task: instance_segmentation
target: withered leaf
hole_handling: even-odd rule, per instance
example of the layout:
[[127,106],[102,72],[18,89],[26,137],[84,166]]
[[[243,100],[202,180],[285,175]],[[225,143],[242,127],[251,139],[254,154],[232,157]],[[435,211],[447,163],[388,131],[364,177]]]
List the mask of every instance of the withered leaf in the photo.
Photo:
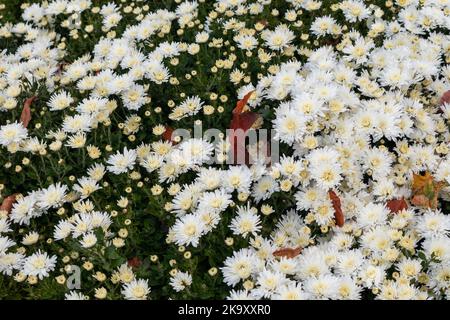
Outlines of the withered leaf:
[[137,257],[132,257],[134,258],[129,259],[127,262],[128,265],[133,268],[137,268],[141,266],[142,265],[142,261]]

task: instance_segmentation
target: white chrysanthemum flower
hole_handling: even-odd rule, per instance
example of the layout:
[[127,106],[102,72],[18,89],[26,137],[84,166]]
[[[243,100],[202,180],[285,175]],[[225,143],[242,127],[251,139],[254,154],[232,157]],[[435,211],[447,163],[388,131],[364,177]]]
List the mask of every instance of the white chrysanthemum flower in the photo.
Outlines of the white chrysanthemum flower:
[[52,95],[50,99],[47,103],[48,108],[49,107],[50,111],[59,111],[65,109],[70,106],[73,102],[74,100],[71,95],[71,94],[65,91],[60,92]]
[[11,221],[16,222],[14,223],[29,225],[31,218],[40,216],[42,214],[42,210],[36,205],[37,199],[39,192],[33,192],[28,195],[24,197],[17,199],[12,208],[10,217]]
[[450,230],[450,216],[444,214],[438,210],[433,211],[429,209],[419,218],[417,220],[417,225],[416,227],[419,234],[425,238],[437,237],[441,237],[447,235]]
[[8,218],[4,217],[5,218],[0,218],[0,236],[2,233],[6,233],[11,231],[10,224],[10,220],[9,222]]
[[251,296],[249,291],[245,290],[236,290],[232,289],[226,299],[229,300],[253,300],[255,299]]
[[318,249],[310,248],[306,248],[298,258],[298,272],[297,276],[301,279],[306,279],[312,277],[317,277],[321,275],[329,273],[329,268],[326,263],[324,257],[323,253]]
[[369,17],[371,11],[367,8],[364,2],[359,0],[345,0],[347,1],[343,1],[340,5],[340,8],[343,12],[347,21],[353,23],[359,21],[361,21]]
[[182,155],[188,159],[192,164],[201,164],[208,161],[210,159],[213,149],[214,151],[214,146],[210,143],[204,140],[200,139],[190,139],[185,141],[180,144],[180,148]]
[[97,238],[94,233],[88,233],[84,235],[83,236],[82,240],[80,240],[80,243],[83,248],[90,248],[94,246],[97,242]]
[[289,283],[278,287],[275,294],[273,294],[271,298],[274,300],[306,300],[310,297],[309,296],[302,288],[301,284],[294,282],[289,282]]
[[177,220],[172,228],[172,232],[174,233],[174,238],[175,242],[179,245],[192,245],[197,248],[200,238],[204,234],[205,228],[204,222],[196,215],[189,214],[184,216],[183,216]]
[[46,14],[49,15],[57,15],[63,13],[66,8],[68,4],[67,1],[63,0],[56,0],[51,2],[50,2],[45,10]]
[[22,15],[22,18],[26,21],[32,21],[36,23],[38,23],[44,16],[45,12],[44,8],[39,5],[39,4],[36,3],[31,5],[25,9]]
[[363,288],[357,284],[354,278],[346,277],[342,278],[339,278],[339,279],[337,287],[337,293],[336,295],[338,300],[360,300],[361,298],[361,292]]
[[111,216],[109,213],[105,212],[94,211],[90,213],[91,217],[90,221],[92,228],[101,228],[105,231],[109,228],[112,223]]
[[5,254],[8,249],[9,248],[15,245],[16,243],[7,237],[2,237],[4,236],[0,237],[0,253]]
[[256,202],[269,199],[271,195],[275,192],[279,191],[279,186],[276,180],[274,179],[270,176],[264,176],[255,183],[252,189],[252,195],[254,198]]
[[360,273],[359,274],[359,278],[360,276],[361,280],[365,287],[370,288],[379,286],[385,278],[386,272],[383,266],[375,266],[369,263],[366,263],[362,268]]
[[215,168],[210,167],[208,168],[200,168],[198,175],[197,180],[206,190],[211,190],[215,189],[219,187],[221,183],[223,174],[223,171],[219,170]]
[[333,34],[334,29],[336,28],[337,24],[335,19],[329,16],[324,16],[320,17],[317,17],[311,25],[310,31],[311,30],[313,34],[317,35],[319,37],[324,36],[328,34]]
[[424,241],[422,245],[425,254],[429,259],[433,258],[439,261],[448,261],[450,258],[450,238],[447,236],[441,236],[439,237],[429,238]]
[[24,256],[23,254],[17,253],[10,253],[4,254],[0,253],[0,273],[8,276],[12,276],[14,270],[21,270],[23,262]]
[[82,148],[85,146],[87,138],[85,133],[83,132],[77,132],[77,133],[69,137],[69,138],[65,145],[71,148],[78,149]]
[[297,273],[298,272],[297,267],[297,263],[296,259],[281,257],[280,260],[275,260],[271,261],[271,268],[272,268],[276,271],[280,272],[287,275],[293,275]]
[[57,257],[55,256],[49,256],[46,251],[42,253],[40,249],[39,251],[24,259],[23,268],[22,272],[28,276],[36,276],[41,280],[45,277],[49,277],[49,272],[54,270],[56,265]]
[[68,190],[67,186],[62,184],[58,182],[58,183],[51,185],[47,188],[42,190],[38,193],[36,198],[38,206],[44,209],[54,208],[58,207],[64,203],[66,194]]
[[127,109],[132,110],[139,110],[141,106],[142,106],[147,102],[147,98],[146,96],[144,87],[143,87],[139,85],[133,85],[128,88],[122,92],[121,97],[124,105]]
[[243,50],[248,50],[250,51],[256,48],[258,44],[258,43],[257,39],[253,36],[249,35],[239,35],[234,37],[234,41],[236,41],[239,48]]
[[397,269],[400,273],[401,276],[405,276],[409,279],[414,278],[416,278],[422,270],[422,268],[421,261],[416,259],[406,258],[405,258],[398,264],[397,265]]
[[264,270],[259,273],[256,282],[256,287],[252,291],[252,295],[255,295],[257,297],[270,298],[276,293],[278,288],[282,286],[288,282],[288,280],[284,274],[280,272],[274,271]]
[[255,261],[259,259],[255,255],[251,250],[247,249],[243,249],[234,252],[232,256],[227,258],[224,263],[224,267],[222,269],[223,274],[225,283],[230,286],[234,286],[242,280],[244,280],[251,276],[251,275],[255,270]]
[[76,110],[80,113],[86,115],[93,115],[97,114],[105,109],[107,105],[108,101],[107,99],[103,98],[93,97],[88,98],[84,99],[77,105]]
[[198,203],[198,207],[196,212],[206,211],[205,210],[209,211],[213,211],[219,213],[224,211],[232,202],[230,194],[223,189],[219,189],[214,191],[208,192],[204,192],[201,197],[199,197]]
[[361,37],[360,37],[352,44],[348,45],[341,51],[346,54],[344,57],[345,60],[354,62],[357,64],[362,64],[367,62],[370,51],[374,48],[374,44],[372,40],[367,40]]
[[78,115],[66,117],[63,122],[62,126],[62,130],[67,133],[88,132],[92,129],[92,125],[93,119],[89,114],[78,114]]
[[264,30],[261,36],[264,41],[265,39],[265,45],[271,49],[274,50],[280,51],[284,49],[289,46],[292,41],[295,37],[294,33],[289,29],[287,25],[278,25],[274,31]]
[[171,75],[168,68],[167,68],[161,64],[160,64],[155,65],[150,67],[151,68],[147,67],[146,73],[146,77],[148,78],[155,83],[159,85],[168,81]]
[[303,136],[305,132],[306,122],[306,118],[302,116],[297,112],[293,110],[289,110],[284,113],[276,118],[273,122],[273,126],[276,133],[275,138],[276,138],[283,142],[290,144],[300,140]]
[[340,274],[345,275],[355,275],[360,269],[364,261],[363,255],[360,250],[351,250],[345,251],[340,253],[336,267],[336,271]]
[[245,193],[249,193],[252,180],[252,175],[250,170],[245,166],[231,166],[224,174],[223,185],[226,190],[231,192],[235,190],[239,192]]
[[64,220],[62,220],[55,226],[55,230],[54,231],[53,236],[55,240],[59,240],[67,238],[71,233],[73,229],[73,225],[68,221]]
[[96,163],[90,167],[87,172],[90,178],[98,182],[99,181],[103,178],[106,172],[106,169],[104,165],[99,163]]
[[336,299],[338,294],[339,284],[339,279],[332,275],[321,275],[317,277],[308,278],[305,282],[305,291],[311,295],[312,299],[322,300],[325,299]]
[[65,300],[88,300],[88,296],[87,296],[80,292],[73,290],[68,293],[65,294]]
[[94,192],[102,188],[97,184],[98,182],[88,177],[83,177],[77,180],[78,184],[76,184],[73,188],[73,190],[78,192],[81,196],[81,199],[84,199],[88,197]]
[[369,227],[377,225],[381,225],[385,224],[387,218],[389,213],[389,209],[388,209],[382,204],[368,203],[361,209],[357,218],[358,224],[362,227]]

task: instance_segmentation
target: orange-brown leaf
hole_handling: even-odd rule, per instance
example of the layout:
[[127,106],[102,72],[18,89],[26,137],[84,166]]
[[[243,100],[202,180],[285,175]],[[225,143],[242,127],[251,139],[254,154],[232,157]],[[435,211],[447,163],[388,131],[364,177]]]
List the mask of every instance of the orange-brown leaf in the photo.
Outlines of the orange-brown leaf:
[[411,203],[416,206],[420,206],[430,208],[436,208],[438,204],[438,198],[440,190],[444,187],[444,182],[435,182],[432,176],[428,171],[423,175],[413,173],[412,194]]
[[0,211],[6,211],[8,215],[9,214],[16,199],[17,194],[12,194],[5,198],[0,206]]
[[406,200],[403,198],[399,199],[393,199],[388,201],[386,205],[390,210],[392,213],[396,213],[403,210],[407,209],[408,207]]
[[229,137],[230,141],[231,149],[233,153],[234,157],[234,163],[239,158],[238,153],[244,152],[241,156],[245,156],[246,162],[248,159],[248,153],[245,148],[245,145],[238,145],[238,141],[245,142],[243,138],[239,139],[239,135],[245,133],[252,128],[259,128],[262,124],[262,117],[257,113],[250,111],[246,111],[245,108],[250,98],[254,91],[249,91],[243,98],[237,102],[236,106],[232,112],[232,119],[230,125],[231,133]]
[[273,256],[278,257],[280,257],[293,258],[297,256],[301,253],[302,249],[301,247],[296,247],[298,248],[284,248],[277,250],[273,252]]
[[432,183],[433,182],[433,178],[430,173],[430,172],[426,171],[424,175],[421,175],[413,173],[413,183],[412,187],[413,191],[416,190],[422,189],[423,188],[428,184]]
[[27,127],[31,119],[31,106],[32,102],[36,99],[36,96],[32,96],[34,97],[27,98],[25,101],[22,112],[20,117],[20,121],[25,128]]
[[343,226],[345,222],[345,218],[341,207],[341,203],[340,199],[337,195],[333,190],[328,190],[328,194],[332,202],[332,206],[333,206],[335,213],[334,211],[335,222],[337,226],[341,227]]

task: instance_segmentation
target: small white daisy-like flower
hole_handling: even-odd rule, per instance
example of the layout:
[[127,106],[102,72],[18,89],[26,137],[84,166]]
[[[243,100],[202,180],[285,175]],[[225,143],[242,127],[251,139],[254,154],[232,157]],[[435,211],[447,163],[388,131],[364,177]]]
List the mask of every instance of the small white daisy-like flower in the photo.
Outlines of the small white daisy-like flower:
[[444,214],[438,210],[433,211],[429,209],[418,219],[417,224],[417,229],[420,234],[425,238],[439,237],[444,236],[450,231],[450,216]]
[[9,252],[11,253],[4,254],[0,254],[0,273],[5,275],[10,276],[12,275],[14,270],[21,270],[24,257],[24,255],[19,253],[15,253]]
[[59,111],[65,109],[70,106],[73,102],[74,100],[71,95],[71,94],[65,91],[62,91],[52,95],[50,99],[47,103],[48,108],[49,107],[50,111]]
[[277,289],[287,283],[287,279],[283,273],[275,271],[264,270],[259,273],[256,283],[256,288],[251,292],[255,295],[259,297],[270,298],[276,293]]
[[94,246],[97,242],[97,237],[92,233],[88,233],[83,236],[82,240],[80,240],[80,243],[83,248],[90,248]]
[[224,174],[224,178],[223,185],[227,191],[231,191],[236,190],[239,192],[248,193],[251,185],[252,179],[252,175],[250,170],[245,166],[231,166]]
[[78,115],[66,117],[64,120],[62,127],[63,131],[67,133],[88,132],[91,130],[92,123],[93,119],[90,115],[86,114],[78,114]]
[[233,218],[230,224],[230,228],[234,234],[241,235],[245,238],[247,235],[251,234],[255,236],[261,229],[260,220],[257,214],[257,208],[250,208],[248,204],[247,207],[238,206],[237,215],[235,218]]
[[273,50],[277,50],[280,51],[287,47],[295,37],[294,33],[285,25],[278,25],[274,31],[264,30],[261,37],[265,42],[266,46]]
[[24,259],[23,268],[22,272],[28,276],[36,276],[41,280],[45,277],[49,277],[49,272],[54,270],[56,265],[57,257],[55,256],[50,256],[45,252],[41,252],[41,250],[37,250],[39,251]]
[[73,187],[73,190],[78,192],[81,196],[81,199],[84,199],[88,197],[94,192],[102,188],[97,184],[97,181],[92,179],[88,177],[83,177],[79,179],[78,180],[78,184]]
[[184,216],[177,220],[172,228],[174,235],[175,242],[179,245],[187,245],[191,244],[195,247],[198,245],[201,235],[203,235],[205,228],[204,223],[197,215],[189,214]]
[[51,185],[47,188],[40,191],[37,196],[37,205],[43,209],[56,208],[60,206],[64,201],[65,196],[68,190],[67,186],[62,184],[58,182],[58,183]]
[[4,236],[0,237],[0,253],[5,253],[7,250],[9,248],[15,245],[15,244],[16,243],[7,237],[2,237]]
[[2,233],[6,233],[10,231],[11,231],[10,226],[10,222],[5,216],[4,218],[0,218],[0,236]]
[[255,271],[256,267],[255,260],[258,260],[257,256],[251,250],[247,249],[243,249],[234,252],[232,256],[227,258],[224,263],[224,267],[222,269],[224,280],[229,286],[234,286],[242,280],[246,279]]
[[68,221],[64,220],[62,220],[55,226],[53,236],[55,240],[60,240],[68,237],[71,233],[73,229],[73,225]]
[[188,272],[184,272],[178,271],[175,275],[171,277],[170,282],[171,287],[177,292],[181,292],[182,291],[187,287],[189,287],[192,283],[192,277]]

